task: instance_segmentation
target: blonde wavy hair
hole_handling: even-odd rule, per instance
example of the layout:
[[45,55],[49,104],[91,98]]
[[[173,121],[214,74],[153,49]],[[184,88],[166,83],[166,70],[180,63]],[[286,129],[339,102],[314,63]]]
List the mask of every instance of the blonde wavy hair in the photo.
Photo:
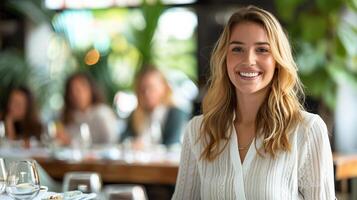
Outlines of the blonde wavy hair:
[[135,92],[138,97],[138,105],[136,109],[134,110],[131,123],[135,133],[133,133],[137,135],[141,133],[144,127],[143,128],[144,123],[143,123],[150,113],[150,111],[146,110],[143,105],[143,103],[139,97],[140,93],[140,86],[142,81],[144,77],[150,74],[154,74],[155,75],[161,80],[164,85],[165,89],[165,95],[161,101],[162,105],[171,106],[175,105],[174,104],[172,98],[172,90],[167,80],[161,71],[154,66],[152,65],[146,65],[143,70],[139,72],[135,80],[134,87]]
[[276,70],[273,79],[270,84],[270,91],[267,95],[265,100],[259,109],[256,118],[256,137],[263,136],[264,139],[262,149],[269,154],[275,157],[278,151],[290,151],[291,147],[288,137],[290,131],[294,128],[302,121],[301,110],[304,110],[302,104],[304,97],[302,86],[297,73],[297,66],[293,58],[289,41],[280,24],[272,14],[262,9],[253,6],[249,6],[240,9],[231,16],[213,50],[210,63],[211,71],[211,76],[208,83],[208,90],[203,101],[202,107],[203,113],[203,121],[201,125],[199,140],[204,138],[205,146],[201,156],[203,160],[213,161],[225,148],[231,135],[233,126],[234,114],[237,104],[237,98],[235,92],[235,88],[228,76],[226,64],[226,58],[231,32],[234,26],[242,22],[252,22],[261,25],[266,31],[271,48],[272,54],[276,62]]

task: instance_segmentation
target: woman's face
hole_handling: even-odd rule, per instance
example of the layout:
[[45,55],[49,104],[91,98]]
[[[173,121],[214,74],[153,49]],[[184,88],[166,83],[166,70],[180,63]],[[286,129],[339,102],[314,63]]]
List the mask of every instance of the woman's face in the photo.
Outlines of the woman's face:
[[12,119],[16,121],[19,120],[23,120],[25,117],[28,105],[27,99],[25,94],[23,92],[16,90],[10,94],[8,105],[8,114]]
[[89,82],[84,78],[82,77],[76,77],[71,81],[70,88],[70,99],[75,108],[82,111],[86,109],[91,106],[92,100],[92,95]]
[[139,86],[139,92],[138,96],[140,104],[144,107],[145,110],[147,110],[151,111],[156,107],[161,104],[166,93],[166,87],[164,82],[159,74],[154,72],[149,72],[143,76]]
[[251,22],[242,22],[235,25],[232,30],[227,51],[227,55],[226,59],[228,76],[231,82],[235,87],[238,96],[254,94],[255,93],[267,91],[267,87],[273,78],[276,66],[276,62],[272,54],[266,31],[261,25]]

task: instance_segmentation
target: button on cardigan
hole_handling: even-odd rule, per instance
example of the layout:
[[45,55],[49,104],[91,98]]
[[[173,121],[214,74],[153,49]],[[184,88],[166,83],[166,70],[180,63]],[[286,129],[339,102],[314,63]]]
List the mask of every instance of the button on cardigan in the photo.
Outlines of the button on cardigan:
[[303,119],[303,123],[299,124],[291,133],[289,137],[292,148],[290,152],[280,152],[274,160],[269,154],[258,155],[257,152],[262,143],[262,138],[258,138],[253,142],[249,148],[243,163],[241,162],[238,150],[237,136],[234,129],[226,147],[222,153],[212,162],[205,161],[199,159],[201,153],[204,147],[202,141],[196,142],[199,135],[199,130],[203,117],[199,116],[192,119],[187,126],[182,147],[180,167],[174,195],[171,199],[178,200],[202,199],[205,200],[215,199],[262,200],[293,200],[297,199],[314,200],[326,200],[335,199],[333,166],[332,155],[326,125],[318,115],[312,114],[302,111]]

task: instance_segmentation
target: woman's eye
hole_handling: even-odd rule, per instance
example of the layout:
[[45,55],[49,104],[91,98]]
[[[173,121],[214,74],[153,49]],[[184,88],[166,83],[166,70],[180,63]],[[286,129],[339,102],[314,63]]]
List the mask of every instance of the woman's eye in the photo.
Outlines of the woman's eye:
[[243,48],[241,47],[235,47],[231,49],[233,50],[231,51],[236,52],[243,52]]
[[270,51],[266,48],[259,48],[258,47],[257,52],[264,53],[266,53]]

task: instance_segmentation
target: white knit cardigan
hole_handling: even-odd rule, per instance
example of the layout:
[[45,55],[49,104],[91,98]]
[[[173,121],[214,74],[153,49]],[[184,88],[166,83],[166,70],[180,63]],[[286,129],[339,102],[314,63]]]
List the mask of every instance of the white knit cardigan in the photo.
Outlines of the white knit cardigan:
[[181,159],[178,177],[174,194],[172,199],[176,200],[180,199],[184,200],[199,199],[207,200],[211,199],[220,200],[293,200],[297,199],[314,200],[326,200],[335,199],[333,166],[332,155],[326,125],[318,115],[302,112],[304,123],[298,125],[289,137],[292,147],[291,152],[282,152],[274,159],[265,153],[263,157],[257,154],[257,150],[255,146],[259,147],[262,143],[262,138],[257,138],[250,146],[243,163],[241,162],[238,150],[238,145],[236,133],[234,129],[228,144],[220,156],[212,162],[200,160],[199,157],[204,147],[202,142],[196,142],[199,135],[199,130],[203,117],[199,116],[192,119],[189,123],[186,129],[181,155]]

